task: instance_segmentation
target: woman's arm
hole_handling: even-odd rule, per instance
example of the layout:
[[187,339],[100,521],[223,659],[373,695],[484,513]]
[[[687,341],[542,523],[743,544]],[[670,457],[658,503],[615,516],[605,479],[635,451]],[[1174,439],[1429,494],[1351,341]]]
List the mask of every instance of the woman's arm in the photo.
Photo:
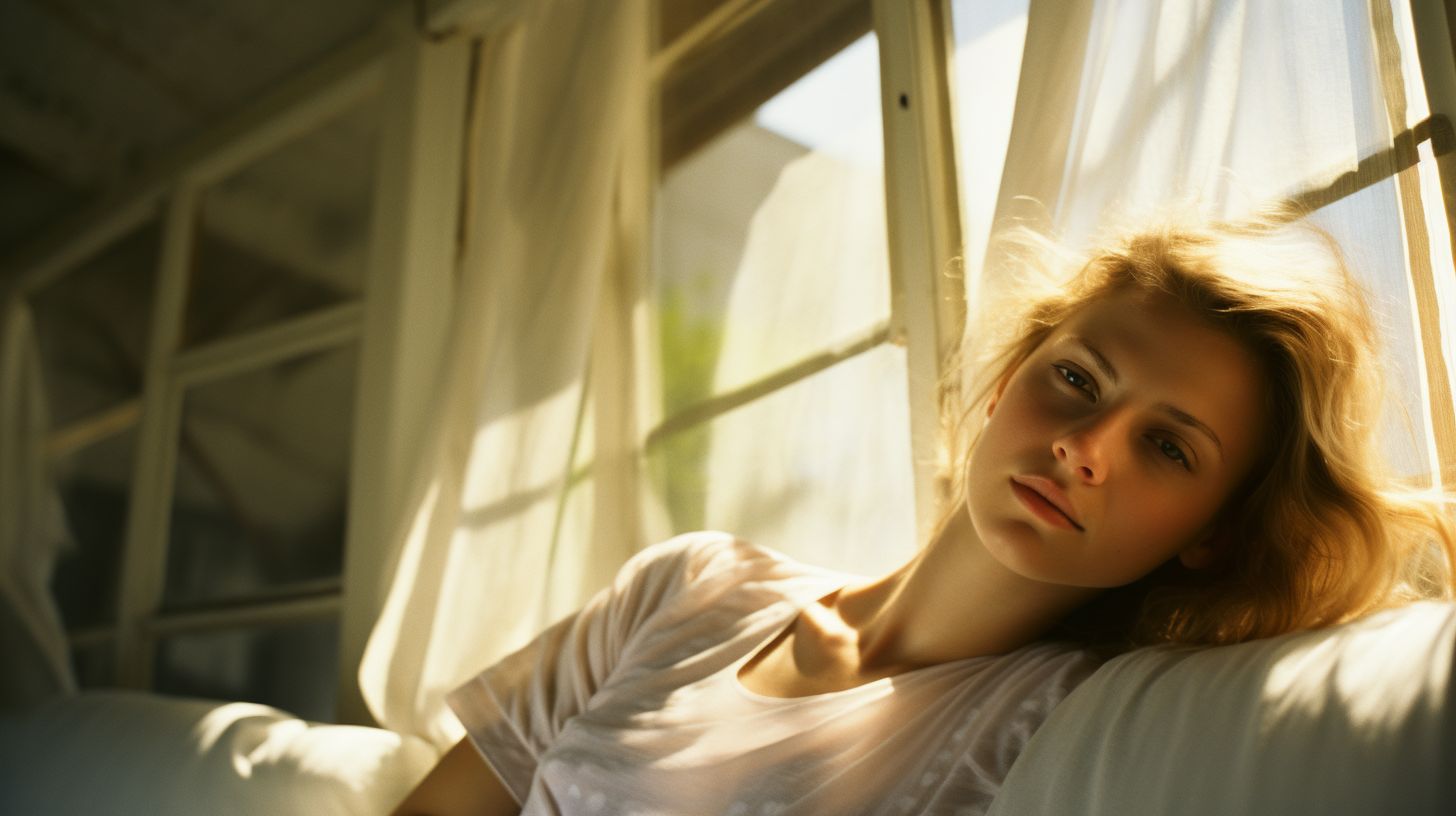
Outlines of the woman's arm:
[[463,738],[442,756],[434,768],[393,811],[393,816],[516,816],[521,809],[492,768],[487,764],[467,738]]

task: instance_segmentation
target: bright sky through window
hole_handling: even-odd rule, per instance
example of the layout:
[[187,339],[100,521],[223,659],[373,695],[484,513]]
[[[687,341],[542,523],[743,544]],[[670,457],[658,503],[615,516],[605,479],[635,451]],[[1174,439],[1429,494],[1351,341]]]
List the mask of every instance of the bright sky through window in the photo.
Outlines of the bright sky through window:
[[878,45],[874,34],[866,34],[761,106],[754,116],[758,125],[815,151],[831,154],[860,166],[879,168],[883,162]]

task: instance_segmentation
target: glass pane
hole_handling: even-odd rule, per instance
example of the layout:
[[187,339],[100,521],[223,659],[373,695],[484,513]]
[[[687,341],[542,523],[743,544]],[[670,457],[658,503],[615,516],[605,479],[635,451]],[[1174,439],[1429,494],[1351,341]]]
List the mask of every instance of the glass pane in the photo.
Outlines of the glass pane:
[[[676,528],[674,533],[695,527],[727,530],[805,561],[866,574],[877,574],[905,562],[916,546],[905,352],[898,346],[882,345],[719,417],[695,432],[706,436],[707,457],[702,477],[693,483],[694,499],[702,504],[702,516]],[[649,451],[649,465],[661,474],[662,484],[673,485],[682,466],[673,447],[675,437]]]
[[57,461],[56,472],[72,545],[58,561],[52,579],[52,590],[66,626],[72,629],[114,622],[132,474],[137,445],[138,428],[134,425],[125,431],[102,440]]
[[60,428],[139,396],[150,327],[160,249],[160,228],[152,221],[30,297],[53,428]]
[[335,718],[338,639],[338,622],[330,619],[259,629],[234,630],[174,636],[160,642],[156,665],[156,690],[165,693],[214,699],[247,701],[272,705],[308,720],[331,722]]
[[954,95],[954,119],[965,259],[969,268],[978,269],[982,263],[996,204],[1012,120],[1026,29],[1029,0],[954,0],[951,5],[955,51],[952,63]]
[[169,607],[275,592],[305,582],[336,581],[341,573],[356,370],[356,345],[348,345],[197,387],[186,393],[183,409],[172,510],[165,604]]
[[269,324],[354,298],[361,292],[366,263],[379,127],[378,106],[373,97],[208,189],[202,198],[193,277],[188,297],[183,345],[188,347]]
[[[877,41],[872,34],[858,40],[761,106],[753,115],[667,171],[657,202],[654,308],[656,312],[664,417],[711,395],[731,391],[842,342],[857,338],[890,317],[889,281],[884,212],[883,157]],[[690,432],[665,443],[656,472],[677,474],[662,484],[675,527],[694,527],[703,519],[701,463],[706,450],[702,435]]]
[[[702,392],[730,390],[799,360],[888,318],[889,308],[883,203],[883,168],[876,40],[868,34],[760,107],[756,114],[667,172],[658,203],[656,288],[669,399],[676,402]],[[707,350],[715,336],[736,352],[731,364]],[[691,336],[690,349],[678,345],[684,334]]]
[[[30,297],[51,431],[90,430],[77,437],[79,448],[62,452],[53,465],[73,544],[58,560],[51,584],[65,625],[75,629],[114,621],[120,560],[136,446],[136,419],[157,276],[160,230],[153,221],[120,240]],[[128,403],[134,408],[129,419],[112,425],[91,420]]]

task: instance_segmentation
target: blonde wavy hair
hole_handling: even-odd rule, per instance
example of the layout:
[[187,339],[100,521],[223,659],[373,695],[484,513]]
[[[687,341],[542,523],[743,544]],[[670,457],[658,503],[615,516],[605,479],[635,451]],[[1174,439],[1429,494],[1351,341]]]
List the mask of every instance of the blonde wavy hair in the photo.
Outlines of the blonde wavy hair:
[[[1447,495],[1395,476],[1378,447],[1383,390],[1376,327],[1366,297],[1332,237],[1292,212],[1276,211],[1238,222],[1171,220],[1116,233],[1076,260],[1031,231],[1017,230],[998,239],[1004,264],[1020,273],[1003,299],[989,298],[989,312],[1020,314],[981,336],[982,355],[967,346],[961,359],[980,375],[942,391],[952,422],[948,441],[950,496],[964,497],[964,470],[990,393],[1060,325],[1085,305],[1114,293],[1136,289],[1170,295],[1257,354],[1269,376],[1266,413],[1274,439],[1243,484],[1232,493],[1217,518],[1215,563],[1191,570],[1175,559],[1133,584],[1112,590],[1067,618],[1054,634],[1115,651],[1149,643],[1224,644],[1334,624],[1376,609],[1424,597],[1452,597],[1456,544]],[[965,505],[959,501],[945,515],[942,524]]]

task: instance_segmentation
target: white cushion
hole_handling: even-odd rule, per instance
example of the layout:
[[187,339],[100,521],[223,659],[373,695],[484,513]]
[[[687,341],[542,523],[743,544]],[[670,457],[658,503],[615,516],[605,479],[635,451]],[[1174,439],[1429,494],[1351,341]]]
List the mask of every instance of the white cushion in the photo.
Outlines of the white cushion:
[[220,703],[110,690],[62,697],[0,716],[0,813],[93,814],[103,813],[172,814],[384,814],[424,776],[436,759],[436,751],[423,740],[369,727],[310,724],[271,707],[246,703]]
[[1456,604],[1425,602],[1328,629],[1213,649],[1145,649],[1112,659],[1057,707],[1015,763],[988,815],[1057,814],[1136,816],[1143,814],[1456,814],[1456,709],[1453,705],[1452,660],[1456,634]]

